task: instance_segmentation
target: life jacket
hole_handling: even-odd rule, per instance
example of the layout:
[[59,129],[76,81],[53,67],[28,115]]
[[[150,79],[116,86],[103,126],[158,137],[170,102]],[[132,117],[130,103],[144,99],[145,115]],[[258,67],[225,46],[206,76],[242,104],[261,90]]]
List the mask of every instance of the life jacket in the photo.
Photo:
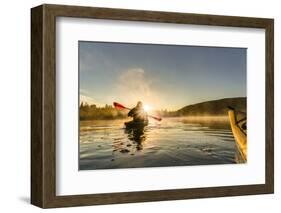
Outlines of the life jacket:
[[133,117],[133,120],[136,121],[146,121],[148,120],[148,116],[146,112],[145,112],[143,108],[140,108],[137,107],[133,108],[133,109],[129,111],[128,116]]

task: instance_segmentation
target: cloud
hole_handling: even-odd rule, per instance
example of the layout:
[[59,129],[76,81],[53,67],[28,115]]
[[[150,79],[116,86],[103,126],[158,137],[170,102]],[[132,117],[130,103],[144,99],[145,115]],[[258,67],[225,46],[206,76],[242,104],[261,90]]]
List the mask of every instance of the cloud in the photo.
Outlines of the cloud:
[[97,102],[92,98],[88,96],[81,94],[81,91],[80,93],[80,105],[83,101],[83,103],[86,103],[90,105],[94,104],[98,107],[104,106],[104,104],[101,104]]
[[[111,91],[94,96],[91,96],[92,92],[81,88],[80,91],[80,104],[82,102],[90,104],[94,104],[100,107],[106,104],[111,104],[115,101],[125,105],[126,106],[131,107],[135,106],[138,101],[142,101],[145,104],[150,105],[154,109],[162,109],[164,105],[165,98],[164,98],[162,93],[156,89],[156,82],[148,76],[146,71],[141,68],[133,68],[122,71],[116,79]],[[100,101],[103,103],[105,104],[101,104]]]
[[80,104],[83,102],[91,105],[92,104],[96,104],[95,100],[89,96],[89,92],[87,90],[83,89],[80,88]]
[[88,95],[89,93],[87,90],[83,89],[80,88],[79,92],[80,90],[80,94],[84,95]]
[[156,107],[159,103],[159,94],[153,89],[152,84],[152,80],[147,78],[146,74],[144,69],[140,68],[132,68],[134,69],[129,69],[122,72],[118,79],[116,87],[117,93],[120,94],[120,101],[125,104],[129,106],[131,106],[135,105],[138,101],[142,101],[146,104],[152,105],[152,106]]

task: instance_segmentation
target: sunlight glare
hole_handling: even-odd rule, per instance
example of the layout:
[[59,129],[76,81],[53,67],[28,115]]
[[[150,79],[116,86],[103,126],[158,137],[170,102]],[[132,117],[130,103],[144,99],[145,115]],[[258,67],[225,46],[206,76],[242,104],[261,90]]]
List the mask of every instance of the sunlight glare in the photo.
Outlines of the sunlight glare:
[[150,106],[146,104],[145,103],[144,107],[143,107],[146,112],[149,112],[151,110],[151,106]]

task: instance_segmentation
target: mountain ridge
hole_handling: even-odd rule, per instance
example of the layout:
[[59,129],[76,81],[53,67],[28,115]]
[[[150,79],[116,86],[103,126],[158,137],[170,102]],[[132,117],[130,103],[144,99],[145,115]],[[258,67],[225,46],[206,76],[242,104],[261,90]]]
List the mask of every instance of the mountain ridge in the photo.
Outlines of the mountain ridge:
[[246,102],[247,98],[245,97],[237,97],[233,98],[226,98],[208,101],[202,102],[196,104],[188,105],[176,111],[177,116],[193,116],[222,115],[226,115],[228,111],[228,106],[234,107],[237,111],[241,111],[246,112]]

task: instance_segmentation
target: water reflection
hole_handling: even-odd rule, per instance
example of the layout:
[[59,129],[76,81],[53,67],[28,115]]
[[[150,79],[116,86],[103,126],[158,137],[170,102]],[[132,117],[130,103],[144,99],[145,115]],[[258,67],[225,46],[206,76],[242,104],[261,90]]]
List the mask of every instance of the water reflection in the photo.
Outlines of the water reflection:
[[131,168],[169,166],[202,165],[240,163],[236,156],[237,152],[236,145],[227,119],[223,122],[218,121],[213,123],[208,122],[190,121],[189,119],[175,118],[167,118],[159,123],[150,122],[148,126],[128,129],[124,127],[125,120],[80,122],[80,155],[79,170],[99,169],[122,168]]
[[145,141],[147,136],[146,131],[147,133],[147,127],[140,127],[138,128],[125,128],[125,132],[127,135],[129,140],[134,144],[137,151],[139,151],[143,149],[143,144]]

